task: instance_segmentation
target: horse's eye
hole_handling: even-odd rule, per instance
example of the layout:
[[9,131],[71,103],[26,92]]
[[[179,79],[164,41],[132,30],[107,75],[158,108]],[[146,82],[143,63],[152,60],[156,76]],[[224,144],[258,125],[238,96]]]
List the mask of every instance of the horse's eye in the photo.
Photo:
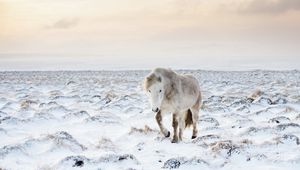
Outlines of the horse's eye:
[[162,91],[163,90],[159,90],[160,94]]
[[151,93],[151,90],[148,90],[149,93]]

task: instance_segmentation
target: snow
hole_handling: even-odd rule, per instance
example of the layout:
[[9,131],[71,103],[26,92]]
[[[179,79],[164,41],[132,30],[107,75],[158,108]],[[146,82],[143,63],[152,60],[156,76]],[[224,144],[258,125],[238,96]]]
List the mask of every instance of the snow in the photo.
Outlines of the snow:
[[[170,138],[166,138],[160,133],[146,95],[142,88],[142,81],[149,71],[72,71],[18,72],[0,72],[0,169],[86,169],[90,170],[107,169],[214,169],[283,169],[300,169],[300,72],[296,70],[288,71],[264,71],[260,70],[233,72],[194,70],[182,70],[178,72],[192,74],[198,78],[203,94],[203,102],[198,123],[199,133],[196,139],[191,139],[192,129],[185,129],[182,141],[176,144],[172,143]],[[172,132],[170,113],[164,119],[165,126]]]

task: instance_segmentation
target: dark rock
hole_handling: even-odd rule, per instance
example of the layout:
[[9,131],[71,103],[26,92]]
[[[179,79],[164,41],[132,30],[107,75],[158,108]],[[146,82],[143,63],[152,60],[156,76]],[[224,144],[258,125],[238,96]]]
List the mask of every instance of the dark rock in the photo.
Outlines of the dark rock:
[[51,139],[53,139],[56,144],[57,147],[66,146],[70,148],[71,150],[78,151],[83,151],[87,149],[86,147],[81,144],[68,133],[64,131],[59,131],[61,132],[58,132],[53,135],[51,135],[47,136]]
[[276,128],[278,131],[282,131],[286,129],[291,127],[294,128],[299,128],[300,130],[300,125],[295,123],[284,123],[286,124],[281,124],[276,126]]
[[3,123],[12,124],[17,124],[21,122],[25,122],[25,120],[22,120],[14,117],[8,116],[6,117],[5,117],[1,119],[0,120],[0,124],[5,124]]
[[188,165],[209,165],[209,163],[204,160],[200,158],[194,157],[190,159],[188,159],[184,157],[180,157],[176,158],[172,158],[167,160],[164,164],[162,168],[169,169],[176,169],[181,167],[179,166]]
[[267,159],[267,156],[263,154],[258,154],[254,155],[250,157],[249,156],[249,161],[252,160],[262,160]]
[[251,103],[255,100],[252,98],[248,98],[245,100],[249,103]]
[[75,117],[80,118],[81,117],[85,118],[90,117],[90,116],[87,111],[82,110],[82,111],[71,113],[67,114],[64,116],[62,117],[65,118],[70,118]]
[[134,155],[130,154],[126,154],[120,155],[110,154],[112,155],[109,155],[102,157],[97,161],[102,162],[108,163],[109,162],[117,163],[125,161],[132,161],[136,164],[139,164],[139,162]]
[[208,122],[212,124],[212,126],[219,126],[219,122],[214,118],[210,117],[206,117],[208,118],[203,118],[198,121],[203,122]]
[[245,133],[245,134],[254,135],[260,132],[268,131],[273,130],[269,127],[249,127]]
[[88,158],[87,158],[84,156],[69,156],[63,159],[58,163],[61,165],[68,165],[74,167],[83,167],[85,163],[96,162],[92,160]]
[[180,161],[174,158],[170,158],[172,159],[167,160],[164,164],[162,168],[169,169],[176,169],[180,167],[181,163]]
[[105,98],[101,101],[104,102],[106,104],[110,103],[112,100],[109,98]]
[[91,97],[93,98],[91,99],[99,99],[100,101],[101,97],[100,95],[95,95]]
[[249,105],[249,103],[252,103],[253,99],[251,102],[247,99],[237,99],[239,100],[235,100],[230,106],[231,107],[237,107],[242,106]]
[[290,119],[284,116],[281,116],[273,118],[268,121],[270,123],[278,123],[276,124],[283,123],[290,122]]
[[14,152],[21,153],[25,153],[23,149],[20,145],[13,145],[9,146],[5,146],[1,148],[0,149],[0,158],[3,158],[9,154]]
[[250,113],[250,109],[246,106],[241,106],[243,107],[240,107],[236,110],[239,111],[246,113]]
[[300,140],[299,139],[296,135],[290,134],[284,134],[284,135],[280,137],[275,139],[276,140],[280,142],[281,143],[285,143],[289,141],[291,141],[298,145],[300,144]]
[[72,81],[67,82],[66,85],[76,84],[76,82],[71,80]]
[[80,160],[75,160],[75,164],[72,166],[74,167],[78,166],[76,167],[82,167],[84,165],[84,161]]
[[234,153],[235,153],[239,154],[240,152],[239,147],[237,145],[233,144],[231,140],[224,140],[226,141],[221,141],[211,144],[212,151],[216,152],[220,152],[221,150],[225,150],[228,158],[230,156]]
[[258,99],[257,102],[258,103],[262,104],[266,104],[271,105],[272,104],[272,100],[268,98],[264,97],[262,97]]
[[286,104],[288,101],[284,98],[279,98],[275,100],[272,104]]
[[198,143],[201,142],[199,143],[208,141],[212,141],[216,142],[214,141],[221,138],[217,135],[211,134],[210,134],[208,135],[201,136],[197,138],[194,140],[193,139],[193,143]]
[[221,102],[223,98],[223,96],[214,96],[214,95],[210,97],[209,96],[208,101],[218,102]]

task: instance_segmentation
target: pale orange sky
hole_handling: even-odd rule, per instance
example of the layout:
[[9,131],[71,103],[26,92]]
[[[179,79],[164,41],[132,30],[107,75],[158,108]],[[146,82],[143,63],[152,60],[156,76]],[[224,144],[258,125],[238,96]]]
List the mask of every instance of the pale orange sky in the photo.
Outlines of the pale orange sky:
[[111,0],[107,1],[101,0],[0,0],[0,70],[69,69],[147,69],[158,66],[178,68],[221,69],[286,69],[300,69],[300,0],[150,0]]

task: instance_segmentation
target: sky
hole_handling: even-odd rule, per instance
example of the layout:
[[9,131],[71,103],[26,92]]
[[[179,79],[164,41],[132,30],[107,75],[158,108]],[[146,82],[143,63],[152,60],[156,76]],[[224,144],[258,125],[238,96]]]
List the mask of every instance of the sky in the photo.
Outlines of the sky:
[[294,0],[108,0],[0,0],[0,70],[93,70],[126,69],[150,69],[156,67],[165,67],[179,69],[235,70],[269,69],[274,70],[281,70],[300,69],[300,0]]

